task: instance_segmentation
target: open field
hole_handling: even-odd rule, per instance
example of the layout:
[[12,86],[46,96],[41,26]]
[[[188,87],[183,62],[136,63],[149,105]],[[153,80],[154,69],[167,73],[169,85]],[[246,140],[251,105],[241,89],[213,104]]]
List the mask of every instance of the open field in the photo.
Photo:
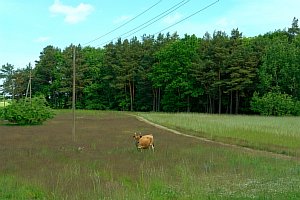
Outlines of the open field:
[[10,104],[7,102],[5,102],[5,105],[4,102],[0,102],[0,107],[4,107],[4,105],[6,106]]
[[0,107],[8,106],[11,102],[11,100],[5,100],[5,101],[4,103],[3,98],[0,102]]
[[188,134],[206,138],[210,140],[223,142],[227,144],[231,144],[253,148],[292,156],[300,158],[300,117],[271,117],[257,116],[235,115],[215,115],[191,113],[145,113],[138,113],[138,115],[150,121]]
[[[72,141],[72,112],[59,112],[55,118],[40,126],[18,126],[0,125],[0,199],[121,199],[220,199],[300,199],[300,164],[298,159],[285,159],[262,152],[247,151],[242,149],[223,146],[174,134],[168,131],[156,128],[138,120],[134,117],[120,112],[77,111],[76,141]],[[155,152],[148,151],[138,152],[135,148],[132,136],[135,131],[145,133],[152,133],[155,138]]]

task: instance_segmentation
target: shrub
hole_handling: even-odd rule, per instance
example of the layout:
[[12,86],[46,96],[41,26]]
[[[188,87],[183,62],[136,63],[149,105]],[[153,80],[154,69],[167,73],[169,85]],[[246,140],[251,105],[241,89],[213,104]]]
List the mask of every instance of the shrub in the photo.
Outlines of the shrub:
[[28,125],[41,124],[48,119],[52,118],[54,115],[54,113],[51,108],[47,106],[47,104],[46,100],[43,96],[39,96],[31,99],[31,101],[27,99],[21,99],[18,101],[13,102],[8,106],[2,109],[2,118],[9,121],[9,122],[16,123],[22,125]]
[[263,115],[283,116],[286,115],[298,115],[300,114],[300,110],[299,105],[300,107],[300,102],[295,100],[294,101],[291,95],[285,94],[270,92],[260,97],[259,97],[258,93],[254,93],[251,103],[251,109],[255,112],[259,113]]
[[0,107],[0,119],[3,119],[4,108],[2,107]]

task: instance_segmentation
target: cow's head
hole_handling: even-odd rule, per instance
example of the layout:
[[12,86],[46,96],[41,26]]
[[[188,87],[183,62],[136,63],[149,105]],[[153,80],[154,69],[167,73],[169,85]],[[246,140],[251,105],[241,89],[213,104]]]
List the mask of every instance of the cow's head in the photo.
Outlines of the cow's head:
[[133,137],[135,141],[136,146],[138,146],[139,140],[142,136],[141,133],[137,134],[136,131],[133,136]]
[[134,139],[138,141],[142,136],[141,133],[137,134],[136,131],[133,136]]

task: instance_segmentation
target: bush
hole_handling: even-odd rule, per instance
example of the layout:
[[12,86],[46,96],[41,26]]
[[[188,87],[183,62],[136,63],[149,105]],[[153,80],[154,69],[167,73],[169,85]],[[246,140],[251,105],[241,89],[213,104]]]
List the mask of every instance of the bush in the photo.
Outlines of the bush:
[[3,116],[4,110],[4,108],[2,107],[0,107],[0,119],[3,119],[4,115]]
[[259,97],[258,93],[254,93],[251,103],[251,109],[255,112],[259,113],[263,115],[283,116],[284,115],[300,115],[300,102],[295,100],[294,101],[291,95],[285,94],[270,92],[260,97]]
[[22,99],[18,101],[13,102],[8,106],[2,109],[2,114],[0,114],[2,118],[9,121],[9,122],[16,123],[22,125],[28,125],[41,124],[48,119],[52,118],[54,116],[54,112],[47,105],[46,99],[42,96],[38,96],[40,97],[35,97],[31,99],[31,103],[29,99]]

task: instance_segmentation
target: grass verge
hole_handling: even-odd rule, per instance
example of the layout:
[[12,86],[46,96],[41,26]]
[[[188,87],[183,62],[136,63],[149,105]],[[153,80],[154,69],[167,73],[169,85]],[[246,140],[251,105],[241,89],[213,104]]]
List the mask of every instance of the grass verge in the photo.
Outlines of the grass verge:
[[188,113],[138,113],[138,115],[150,121],[182,132],[216,141],[263,150],[300,157],[300,149],[299,151],[300,143],[300,117],[272,117],[254,116],[232,115],[215,115]]

